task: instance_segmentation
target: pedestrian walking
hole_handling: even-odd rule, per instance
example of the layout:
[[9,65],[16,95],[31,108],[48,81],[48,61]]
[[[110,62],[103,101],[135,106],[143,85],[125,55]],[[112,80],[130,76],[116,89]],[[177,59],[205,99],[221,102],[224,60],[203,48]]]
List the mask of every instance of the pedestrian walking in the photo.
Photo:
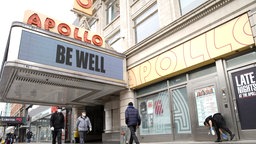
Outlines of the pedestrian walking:
[[136,129],[140,126],[141,122],[141,120],[138,110],[134,107],[132,102],[130,102],[129,101],[128,106],[125,112],[125,122],[129,129],[131,134],[129,142],[129,144],[132,144],[134,139],[136,144],[139,144],[139,142],[135,132],[136,132]]
[[31,137],[32,139],[33,133],[29,130],[28,129],[26,135],[27,139],[27,143],[30,143],[31,141]]
[[85,111],[81,113],[83,114],[77,118],[76,129],[78,130],[79,136],[79,140],[80,144],[84,144],[86,139],[86,134],[90,131],[92,131],[92,126],[90,120],[88,116],[86,116],[86,112]]
[[56,144],[56,139],[57,137],[58,144],[61,144],[62,142],[62,132],[64,132],[64,116],[62,112],[62,108],[60,107],[56,107],[58,108],[56,112],[51,115],[50,122],[50,128],[52,132],[52,144]]
[[204,125],[208,127],[209,127],[213,134],[215,128],[215,131],[217,136],[217,140],[214,142],[221,142],[221,141],[220,131],[224,131],[223,130],[227,132],[230,136],[230,140],[234,140],[233,139],[235,135],[236,134],[232,134],[232,133],[228,127],[227,128],[226,123],[222,115],[220,114],[222,113],[216,113],[212,116],[208,116],[205,120]]

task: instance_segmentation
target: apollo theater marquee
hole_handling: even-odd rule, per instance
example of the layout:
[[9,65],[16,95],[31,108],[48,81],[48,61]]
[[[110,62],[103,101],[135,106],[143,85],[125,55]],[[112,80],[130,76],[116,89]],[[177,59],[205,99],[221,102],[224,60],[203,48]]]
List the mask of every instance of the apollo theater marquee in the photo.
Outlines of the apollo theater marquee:
[[[9,101],[14,102],[40,104],[50,105],[59,104],[67,106],[70,105],[102,104],[101,99],[105,96],[113,94],[127,88],[124,78],[125,64],[125,56],[112,50],[105,48],[105,41],[103,37],[97,34],[85,29],[59,21],[55,19],[33,11],[26,11],[23,22],[13,22],[10,32],[5,52],[4,60],[2,64],[0,87],[0,101],[8,102]],[[82,5],[80,6],[89,7],[88,5]],[[79,0],[75,2],[80,2]]]

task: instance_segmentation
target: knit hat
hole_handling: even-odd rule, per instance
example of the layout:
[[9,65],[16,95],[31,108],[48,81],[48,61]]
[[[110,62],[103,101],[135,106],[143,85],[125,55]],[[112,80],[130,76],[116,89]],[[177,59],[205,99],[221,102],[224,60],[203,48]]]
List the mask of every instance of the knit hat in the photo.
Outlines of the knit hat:
[[128,106],[133,106],[133,104],[134,103],[130,102],[129,101]]

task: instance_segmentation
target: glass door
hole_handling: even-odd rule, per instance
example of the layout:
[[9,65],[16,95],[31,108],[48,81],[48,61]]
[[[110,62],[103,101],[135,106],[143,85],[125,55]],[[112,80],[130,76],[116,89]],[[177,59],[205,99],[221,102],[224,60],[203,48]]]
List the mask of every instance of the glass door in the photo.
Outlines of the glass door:
[[188,82],[189,92],[189,97],[191,105],[190,109],[191,114],[192,130],[194,140],[213,140],[216,138],[208,134],[208,129],[204,126],[204,122],[205,118],[209,116],[219,112],[218,100],[219,102],[221,98],[221,97],[218,91],[217,84],[217,77],[213,76],[208,76],[200,78],[199,78]]
[[187,90],[186,86],[184,86],[180,87],[171,89],[170,90],[172,101],[172,108],[171,108],[173,113],[172,114],[173,134],[173,138],[175,141],[182,140],[190,140],[191,138],[191,123],[189,107],[189,99],[187,94]]

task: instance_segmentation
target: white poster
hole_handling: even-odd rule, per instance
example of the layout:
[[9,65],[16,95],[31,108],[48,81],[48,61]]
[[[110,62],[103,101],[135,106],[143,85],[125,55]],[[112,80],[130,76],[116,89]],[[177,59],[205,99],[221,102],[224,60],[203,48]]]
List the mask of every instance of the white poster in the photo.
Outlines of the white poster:
[[195,90],[195,94],[196,100],[197,110],[198,122],[199,126],[204,126],[204,122],[205,118],[218,112],[218,108],[217,103],[215,90],[213,86],[207,86],[209,87],[202,88]]
[[153,114],[154,110],[153,109],[153,100],[148,100],[147,103],[147,113],[149,114]]

